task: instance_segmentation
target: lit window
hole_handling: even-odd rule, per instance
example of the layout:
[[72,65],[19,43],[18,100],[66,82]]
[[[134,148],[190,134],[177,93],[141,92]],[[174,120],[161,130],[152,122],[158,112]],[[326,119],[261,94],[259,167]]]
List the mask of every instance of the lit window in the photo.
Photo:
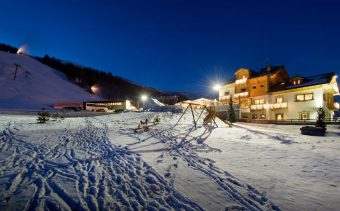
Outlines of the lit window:
[[301,83],[300,78],[297,82],[297,84],[300,84]]
[[276,99],[276,103],[282,103],[283,101],[283,97],[277,97]]
[[296,101],[304,101],[313,100],[313,93],[308,93],[310,94],[300,94],[296,95]]
[[265,119],[266,117],[266,115],[265,114],[261,114],[260,117],[260,119]]
[[309,112],[302,112],[300,113],[299,114],[299,118],[303,120],[308,120],[309,118]]
[[313,98],[313,94],[305,94],[305,100],[312,100]]
[[293,81],[293,84],[296,85],[296,81]]
[[265,103],[264,99],[256,99],[255,102],[256,105],[260,104],[264,104]]
[[258,115],[257,114],[253,114],[252,117],[252,119],[257,119],[258,117]]

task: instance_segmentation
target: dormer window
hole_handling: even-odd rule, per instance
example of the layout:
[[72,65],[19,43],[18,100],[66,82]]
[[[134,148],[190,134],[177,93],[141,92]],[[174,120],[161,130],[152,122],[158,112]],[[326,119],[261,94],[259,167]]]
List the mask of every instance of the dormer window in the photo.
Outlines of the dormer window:
[[291,83],[294,85],[298,85],[303,83],[304,78],[300,76],[295,76],[297,77],[293,77],[291,80]]

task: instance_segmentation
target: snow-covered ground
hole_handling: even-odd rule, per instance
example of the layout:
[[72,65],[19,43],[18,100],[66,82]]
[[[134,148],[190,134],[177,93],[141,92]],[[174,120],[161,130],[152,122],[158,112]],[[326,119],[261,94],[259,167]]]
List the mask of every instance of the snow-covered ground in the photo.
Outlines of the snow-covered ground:
[[[271,125],[237,124],[231,128],[218,121],[219,128],[203,126],[201,120],[196,131],[193,127],[191,114],[186,114],[177,126],[173,127],[181,114],[167,113],[135,113],[131,112],[104,116],[71,118],[55,121],[51,121],[46,124],[37,124],[34,116],[6,115],[0,117],[0,210],[49,208],[48,209],[94,209],[110,208],[164,210],[174,209],[197,210],[243,210],[337,210],[340,205],[339,197],[340,189],[340,135],[339,126],[329,126],[327,137],[300,136],[299,126],[281,126]],[[157,114],[161,117],[161,124],[150,127],[150,131],[134,131],[140,120],[148,119],[152,120]]]

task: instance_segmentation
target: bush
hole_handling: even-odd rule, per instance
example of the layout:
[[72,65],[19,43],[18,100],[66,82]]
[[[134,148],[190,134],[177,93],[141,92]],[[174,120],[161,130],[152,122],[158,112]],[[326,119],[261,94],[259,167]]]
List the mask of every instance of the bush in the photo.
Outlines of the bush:
[[325,112],[323,108],[321,106],[319,109],[318,107],[317,114],[317,120],[315,126],[317,127],[326,128],[327,124],[326,126],[325,117]]
[[160,123],[160,119],[159,115],[155,115],[157,116],[154,118],[154,123],[156,124]]
[[228,113],[229,121],[231,122],[235,122],[236,120],[236,116],[235,111],[233,107],[233,103],[231,99],[229,101],[229,108]]
[[47,123],[45,122],[49,121],[50,115],[48,111],[42,111],[38,113],[38,117],[37,119],[38,123]]

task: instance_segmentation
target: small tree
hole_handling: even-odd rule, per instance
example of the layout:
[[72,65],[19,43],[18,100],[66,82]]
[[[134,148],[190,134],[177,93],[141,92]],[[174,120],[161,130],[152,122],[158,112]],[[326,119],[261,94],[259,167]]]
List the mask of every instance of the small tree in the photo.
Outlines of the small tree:
[[229,101],[229,107],[228,114],[230,123],[231,122],[235,122],[236,120],[236,116],[235,111],[233,107],[233,103],[231,99]]
[[46,111],[42,111],[38,113],[38,117],[37,119],[38,123],[47,123],[45,122],[49,121],[50,114],[48,114],[50,113]]
[[159,124],[160,123],[160,119],[159,115],[156,115],[155,119],[154,117],[154,122],[155,124]]
[[321,106],[319,109],[318,107],[317,114],[317,120],[315,126],[317,127],[326,128],[327,124],[326,126],[325,117],[325,112],[323,108]]

